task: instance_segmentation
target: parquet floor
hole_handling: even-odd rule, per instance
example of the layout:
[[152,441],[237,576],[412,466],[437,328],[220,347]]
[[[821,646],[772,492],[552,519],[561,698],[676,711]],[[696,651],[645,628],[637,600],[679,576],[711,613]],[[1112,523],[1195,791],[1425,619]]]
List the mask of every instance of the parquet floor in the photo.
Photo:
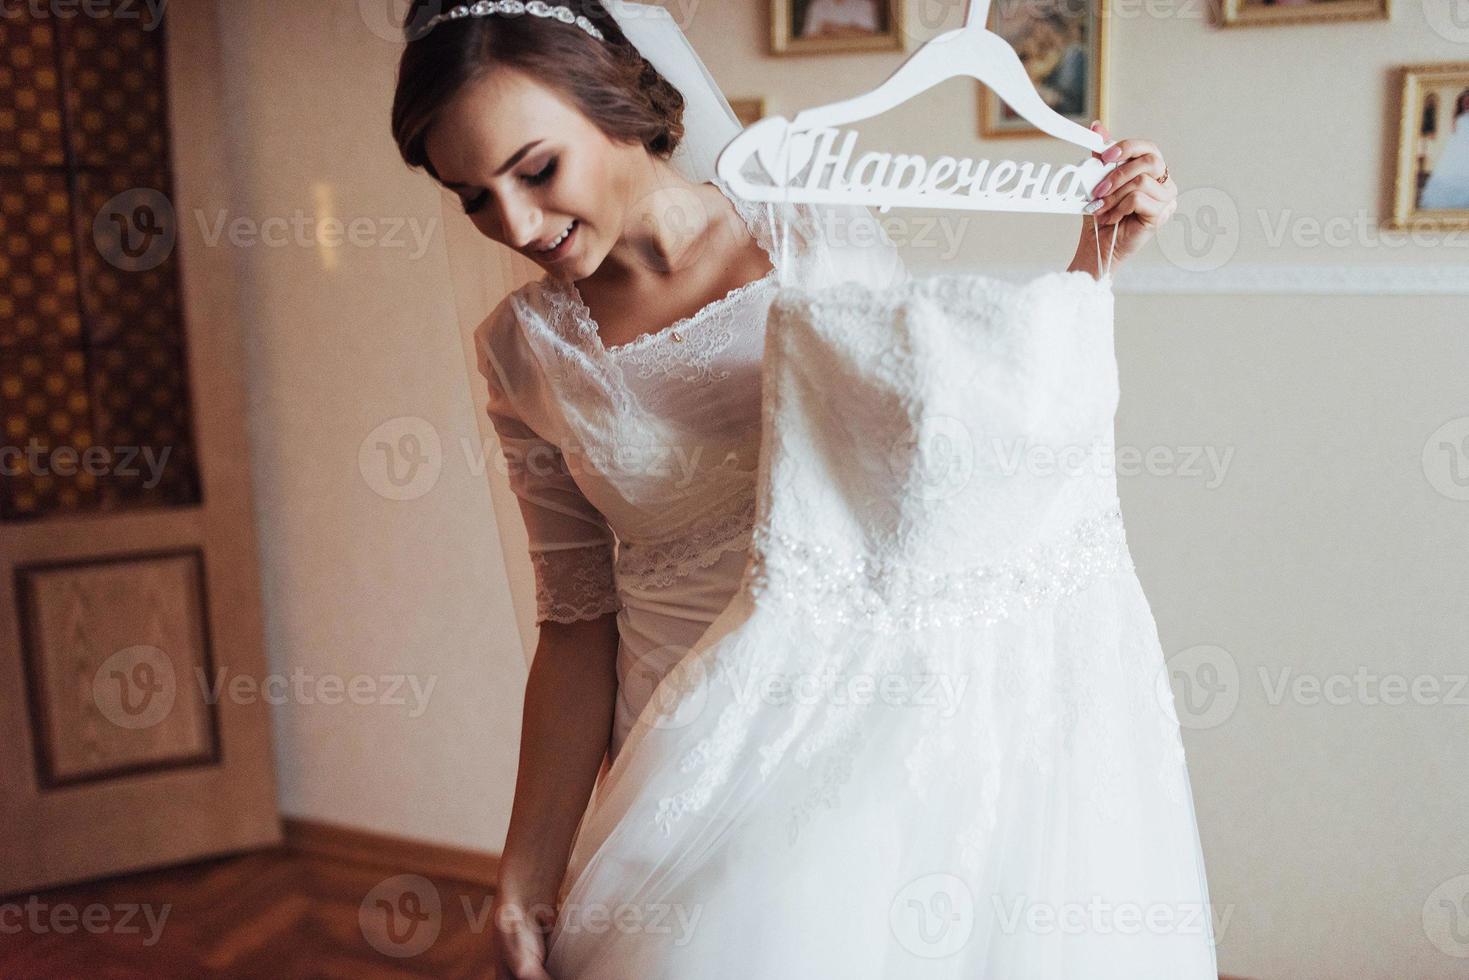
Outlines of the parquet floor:
[[483,886],[442,879],[399,878],[391,870],[309,856],[282,848],[0,899],[0,976],[8,980],[172,980],[176,978],[268,978],[272,980],[490,977],[487,918],[491,892]]

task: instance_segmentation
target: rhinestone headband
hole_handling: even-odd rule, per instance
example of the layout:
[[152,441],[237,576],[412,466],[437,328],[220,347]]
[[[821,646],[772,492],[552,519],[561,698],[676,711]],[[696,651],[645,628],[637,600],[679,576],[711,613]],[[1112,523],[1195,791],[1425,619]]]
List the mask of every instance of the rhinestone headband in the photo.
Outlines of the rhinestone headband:
[[587,17],[576,14],[566,6],[553,6],[540,0],[480,0],[474,3],[457,6],[428,20],[416,37],[422,37],[442,22],[470,17],[497,15],[515,16],[529,14],[539,17],[556,19],[567,24],[573,24],[599,40],[605,40],[604,35]]

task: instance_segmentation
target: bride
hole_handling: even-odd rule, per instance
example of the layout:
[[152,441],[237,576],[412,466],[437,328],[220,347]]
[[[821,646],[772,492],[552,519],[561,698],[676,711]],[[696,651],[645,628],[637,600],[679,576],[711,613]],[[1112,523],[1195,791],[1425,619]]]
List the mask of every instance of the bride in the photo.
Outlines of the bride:
[[[497,978],[548,978],[759,975],[756,949],[726,951],[727,963],[677,958],[671,941],[649,929],[635,952],[599,949],[595,931],[566,913],[567,888],[606,874],[614,799],[638,793],[637,774],[664,763],[653,733],[705,691],[681,671],[732,625],[750,563],[762,488],[762,370],[767,319],[782,282],[799,273],[803,284],[850,283],[881,292],[911,281],[891,247],[855,246],[868,212],[767,208],[734,197],[713,172],[714,156],[739,127],[681,34],[655,7],[576,0],[553,5],[497,1],[447,11],[435,0],[415,0],[409,10],[391,126],[402,157],[458,196],[467,217],[483,235],[535,261],[546,275],[507,296],[476,332],[479,368],[530,541],[540,632],[526,691],[519,773],[493,910],[492,953]],[[1110,225],[1114,258],[1134,254],[1173,212],[1177,195],[1155,144],[1130,138],[1108,153],[1122,160],[1084,229],[1066,276],[1101,277],[1101,226]],[[820,920],[821,908],[808,907],[810,941],[831,944],[829,963],[858,953],[854,926]],[[775,906],[761,919],[763,894],[747,894],[737,936],[753,944],[788,911]],[[606,888],[645,895],[640,870],[677,865],[680,852],[657,853],[641,865],[628,848],[627,878]],[[697,910],[706,878],[680,879]],[[584,819],[590,802],[602,820],[591,837]],[[755,885],[791,888],[770,870]],[[1042,963],[1016,953],[1013,969]],[[722,935],[705,924],[705,950]],[[1007,960],[991,953],[1002,977]],[[794,230],[794,253],[781,247]]]

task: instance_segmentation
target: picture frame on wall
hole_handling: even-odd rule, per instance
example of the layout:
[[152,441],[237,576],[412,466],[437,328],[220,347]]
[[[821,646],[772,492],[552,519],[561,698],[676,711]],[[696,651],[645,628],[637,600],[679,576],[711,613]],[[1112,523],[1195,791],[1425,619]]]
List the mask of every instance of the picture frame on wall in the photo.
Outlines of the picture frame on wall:
[[1469,229],[1469,61],[1403,66],[1401,70],[1400,124],[1393,212],[1389,226],[1395,229],[1431,228]]
[[869,51],[901,51],[905,49],[905,0],[770,0],[771,26],[771,53],[778,55],[796,55]]
[[1332,22],[1375,19],[1390,20],[1392,0],[1221,0],[1221,25],[1226,26],[1243,26]]
[[[992,4],[987,27],[1013,46],[1040,94],[1051,108],[1085,128],[1094,120],[1106,121],[1108,25],[1104,2],[1067,4],[1058,4],[1051,0],[1013,0],[1005,4]],[[1034,137],[1041,133],[985,86],[979,83],[979,134],[985,138]]]
[[747,127],[764,118],[766,114],[766,103],[764,97],[731,98],[730,105],[741,125]]

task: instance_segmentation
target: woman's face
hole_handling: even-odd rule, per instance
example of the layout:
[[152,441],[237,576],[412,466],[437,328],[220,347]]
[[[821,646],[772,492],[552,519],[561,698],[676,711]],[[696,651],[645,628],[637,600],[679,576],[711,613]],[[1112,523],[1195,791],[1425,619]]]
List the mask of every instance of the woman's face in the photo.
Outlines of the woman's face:
[[[525,255],[557,278],[575,280],[588,276],[598,268],[619,237],[625,193],[618,176],[630,173],[631,155],[646,156],[643,146],[615,144],[556,92],[517,70],[498,69],[467,85],[442,111],[427,135],[425,148],[436,174],[454,192],[480,233]],[[547,251],[569,228],[572,232],[554,250]]]

